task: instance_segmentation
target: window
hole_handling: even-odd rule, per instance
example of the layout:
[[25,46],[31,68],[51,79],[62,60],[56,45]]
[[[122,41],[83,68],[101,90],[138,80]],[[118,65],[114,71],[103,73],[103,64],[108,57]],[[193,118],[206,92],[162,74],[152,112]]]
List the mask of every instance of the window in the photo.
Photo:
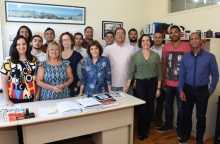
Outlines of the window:
[[170,0],[170,4],[169,13],[177,12],[180,11],[189,10],[191,9],[203,7],[217,4],[220,4],[220,0]]

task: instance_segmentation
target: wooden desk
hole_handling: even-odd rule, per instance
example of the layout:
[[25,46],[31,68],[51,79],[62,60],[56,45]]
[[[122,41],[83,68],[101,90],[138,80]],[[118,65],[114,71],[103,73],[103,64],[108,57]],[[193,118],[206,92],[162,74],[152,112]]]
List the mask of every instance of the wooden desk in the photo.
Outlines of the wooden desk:
[[93,134],[93,141],[97,144],[110,144],[114,143],[119,144],[133,144],[133,122],[134,106],[137,105],[144,104],[145,102],[132,96],[126,95],[126,98],[116,100],[120,104],[117,106],[89,112],[84,112],[76,114],[58,116],[42,118],[38,116],[38,107],[46,107],[55,106],[57,102],[65,101],[68,100],[72,101],[77,98],[72,98],[56,100],[44,101],[29,103],[20,104],[22,108],[29,108],[31,112],[35,112],[36,118],[21,120],[18,121],[19,125],[22,125],[23,129],[24,140],[25,144],[34,144],[45,143],[65,139],[79,136],[89,134]]

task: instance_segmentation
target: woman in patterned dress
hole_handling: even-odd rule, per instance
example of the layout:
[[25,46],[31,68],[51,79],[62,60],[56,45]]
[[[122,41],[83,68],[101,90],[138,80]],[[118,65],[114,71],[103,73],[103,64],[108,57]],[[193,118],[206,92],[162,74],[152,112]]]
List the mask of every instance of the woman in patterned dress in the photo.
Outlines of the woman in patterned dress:
[[[2,81],[3,91],[6,103],[9,106],[13,106],[15,102],[16,103],[32,102],[35,98],[36,90],[36,70],[38,62],[36,58],[37,57],[32,56],[30,52],[29,44],[27,40],[24,36],[20,35],[19,35],[14,38],[12,45],[11,56],[7,57],[3,63],[1,70],[2,76]],[[23,144],[22,126],[20,124],[17,128],[18,140],[19,144]]]
[[[87,58],[83,64],[82,69],[82,78],[80,81],[81,86],[80,87],[80,92],[78,96],[82,96],[83,93],[89,95],[101,93],[108,91],[109,91],[109,93],[113,93],[113,91],[111,89],[111,68],[109,59],[107,57],[101,56],[103,51],[102,47],[98,41],[93,41],[89,47],[88,46],[87,52],[89,56],[89,58]],[[107,89],[108,86],[108,90]]]
[[71,68],[69,64],[69,61],[65,60],[61,60],[61,50],[59,46],[56,42],[53,42],[48,45],[46,56],[47,54],[47,61],[44,61],[39,64],[39,67],[37,73],[37,85],[41,87],[41,91],[39,97],[41,101],[43,100],[47,100],[58,99],[67,98],[71,95],[69,95],[68,85],[72,83],[73,81],[73,77]]
[[36,69],[38,61],[37,61],[36,57],[32,56],[30,53],[29,45],[27,39],[23,36],[20,35],[14,38],[12,45],[12,51],[11,56],[8,56],[3,63],[1,70],[2,76],[2,82],[3,90],[6,102],[7,105],[11,106],[15,103],[31,102],[34,100],[36,92]]

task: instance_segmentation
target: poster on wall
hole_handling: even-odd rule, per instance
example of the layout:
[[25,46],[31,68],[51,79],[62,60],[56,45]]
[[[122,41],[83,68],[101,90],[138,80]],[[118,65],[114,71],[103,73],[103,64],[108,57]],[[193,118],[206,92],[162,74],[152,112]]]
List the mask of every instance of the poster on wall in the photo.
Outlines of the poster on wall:
[[85,17],[86,11],[85,7],[69,6],[61,5],[45,4],[31,3],[21,2],[5,1],[5,7],[6,21],[9,22],[22,22],[39,23],[43,23],[64,24],[72,24],[85,25]]

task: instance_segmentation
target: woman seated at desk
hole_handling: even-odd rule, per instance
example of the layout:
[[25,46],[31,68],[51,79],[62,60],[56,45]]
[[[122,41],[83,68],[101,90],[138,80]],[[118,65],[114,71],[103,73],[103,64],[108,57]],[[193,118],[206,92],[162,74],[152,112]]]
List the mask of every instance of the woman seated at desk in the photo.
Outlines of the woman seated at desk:
[[[30,52],[29,44],[27,40],[24,36],[20,35],[19,35],[14,38],[12,45],[11,54],[11,56],[7,57],[3,63],[1,70],[2,76],[2,81],[3,91],[6,103],[9,106],[13,106],[15,102],[16,103],[32,102],[34,100],[36,92],[36,70],[38,61],[37,61],[36,57],[32,56]],[[23,144],[23,141],[22,128],[19,124],[19,126],[17,126],[18,139],[19,144]]]
[[[82,69],[82,78],[80,82],[81,86],[80,87],[80,92],[78,96],[82,96],[83,92],[88,95],[96,94],[101,93],[108,91],[111,92],[109,93],[113,93],[113,91],[111,89],[111,68],[109,59],[106,57],[101,56],[101,55],[103,51],[102,47],[98,41],[95,41],[91,43],[92,44],[88,47],[87,51],[89,58],[87,58],[83,64]],[[108,86],[108,90],[107,89]]]
[[69,61],[65,60],[61,60],[61,49],[57,43],[53,42],[48,45],[46,56],[47,56],[47,61],[44,61],[39,64],[39,67],[37,73],[37,85],[41,87],[42,88],[40,93],[40,97],[38,94],[37,98],[41,100],[45,100],[58,99],[66,98],[70,96],[68,88],[68,85],[72,83],[73,81],[73,77],[71,68],[69,65]]

